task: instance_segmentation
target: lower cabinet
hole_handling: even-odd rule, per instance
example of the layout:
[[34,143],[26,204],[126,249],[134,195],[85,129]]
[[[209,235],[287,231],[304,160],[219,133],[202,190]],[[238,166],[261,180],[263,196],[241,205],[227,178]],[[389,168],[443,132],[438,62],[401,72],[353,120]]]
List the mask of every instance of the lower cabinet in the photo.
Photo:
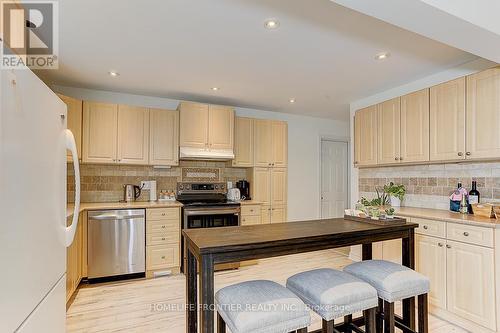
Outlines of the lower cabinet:
[[[74,293],[77,289],[83,277],[86,276],[86,271],[84,253],[86,253],[86,238],[84,234],[86,227],[86,220],[85,213],[80,213],[77,229],[74,240],[70,247],[67,248],[66,279],[66,303],[70,300]],[[68,224],[71,224],[72,218],[68,219]]]
[[157,272],[169,271],[173,274],[179,273],[180,269],[180,239],[181,235],[180,220],[180,208],[176,207],[170,208],[155,208],[146,210],[146,278],[154,277]]
[[[241,204],[241,226],[258,225],[263,223],[261,207],[261,204]],[[240,266],[242,267],[254,265],[258,263],[258,260],[249,260],[247,261],[240,262]]]
[[[429,296],[429,300],[431,307],[431,313],[439,311],[438,315],[452,321],[456,318],[464,319],[463,323],[457,323],[467,329],[477,331],[470,326],[467,321],[474,323],[494,331],[496,330],[494,249],[478,245],[464,243],[426,235],[416,234],[416,270],[429,278],[431,282],[431,290]],[[449,313],[453,316],[448,316],[445,312]],[[479,227],[472,227],[483,229]]]

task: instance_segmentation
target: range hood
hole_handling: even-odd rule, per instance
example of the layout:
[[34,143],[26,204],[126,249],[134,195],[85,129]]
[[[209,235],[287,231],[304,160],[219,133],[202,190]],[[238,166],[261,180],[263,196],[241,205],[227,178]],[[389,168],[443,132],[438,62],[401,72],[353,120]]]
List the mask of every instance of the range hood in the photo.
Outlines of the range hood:
[[234,155],[233,150],[229,149],[212,149],[208,150],[204,148],[180,147],[180,159],[187,160],[230,160],[234,159]]

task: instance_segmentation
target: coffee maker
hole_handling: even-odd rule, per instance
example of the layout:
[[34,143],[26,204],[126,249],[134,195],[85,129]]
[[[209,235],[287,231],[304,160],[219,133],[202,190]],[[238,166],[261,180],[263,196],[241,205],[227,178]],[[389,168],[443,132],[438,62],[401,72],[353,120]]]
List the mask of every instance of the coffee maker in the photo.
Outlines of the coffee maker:
[[236,182],[236,189],[237,187],[240,191],[241,200],[251,200],[250,193],[250,184],[248,181],[244,180],[240,180]]

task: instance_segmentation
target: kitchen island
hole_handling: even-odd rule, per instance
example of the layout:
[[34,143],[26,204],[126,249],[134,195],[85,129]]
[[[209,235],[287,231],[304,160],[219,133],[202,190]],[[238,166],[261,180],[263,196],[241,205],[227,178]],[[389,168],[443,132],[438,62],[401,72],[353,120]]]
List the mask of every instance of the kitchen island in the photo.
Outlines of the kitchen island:
[[[405,222],[401,223],[391,222],[359,221],[343,218],[260,225],[206,229],[192,229],[183,231],[185,250],[187,254],[186,281],[186,321],[187,332],[194,333],[198,332],[198,307],[200,311],[200,333],[214,333],[214,266],[218,264],[274,257],[291,254],[301,253],[362,244],[362,260],[368,260],[372,258],[372,243],[382,241],[394,239],[402,239],[402,251],[403,265],[414,269],[415,263],[414,240],[414,231],[418,224]],[[397,318],[397,325],[415,328],[415,303],[412,299],[403,301],[403,316]],[[198,290],[197,282],[198,266],[199,272],[200,289]],[[353,320],[359,324],[362,318],[358,318]]]

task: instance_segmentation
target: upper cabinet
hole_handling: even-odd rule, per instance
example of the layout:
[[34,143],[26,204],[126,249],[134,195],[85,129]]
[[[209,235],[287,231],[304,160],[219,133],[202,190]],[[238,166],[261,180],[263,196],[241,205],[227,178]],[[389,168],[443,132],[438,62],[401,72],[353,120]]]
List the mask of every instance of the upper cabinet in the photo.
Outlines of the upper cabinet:
[[399,158],[401,162],[405,163],[412,162],[420,162],[429,161],[429,89],[424,89],[401,97],[401,153]]
[[118,121],[117,158],[119,163],[130,164],[137,164],[144,165],[149,163],[149,109],[145,108],[122,105],[118,105]]
[[467,158],[476,159],[491,159],[500,157],[500,68],[496,67],[467,77],[467,88],[466,139],[466,154]]
[[[83,111],[83,104],[82,100],[58,94],[62,101],[66,104],[67,108],[67,128],[73,133],[75,140],[79,159],[81,159],[82,145],[82,133]],[[67,158],[68,161],[72,161],[72,155],[68,151]]]
[[354,132],[355,130],[355,160],[354,162],[356,166],[368,166],[377,164],[377,143],[378,139],[377,134],[377,117],[378,113],[377,106],[372,106],[357,111],[355,117]]
[[288,158],[287,152],[288,150],[288,127],[286,122],[280,121],[258,119],[254,119],[254,166],[271,167],[286,167]]
[[179,106],[180,114],[180,146],[183,147],[232,150],[234,141],[234,110],[230,107],[202,104],[189,102],[181,102]]
[[117,142],[118,120],[118,105],[106,103],[88,102],[86,100],[83,104],[84,108],[83,119],[83,126],[84,130],[83,137],[83,154],[82,161],[85,163],[115,163],[117,160]]
[[250,118],[240,117],[235,117],[235,132],[234,151],[235,157],[233,161],[232,160],[232,165],[238,167],[252,167],[254,162],[254,147],[253,143],[254,129],[254,119]]
[[149,159],[149,164],[157,166],[169,166],[178,165],[178,142],[179,112],[174,110],[150,109],[150,136]]
[[465,128],[466,124],[465,119],[465,95],[466,79],[463,77],[430,88],[430,161],[461,160],[465,158]]
[[378,104],[378,108],[378,164],[388,164],[399,163],[401,150],[400,149],[400,97]]

